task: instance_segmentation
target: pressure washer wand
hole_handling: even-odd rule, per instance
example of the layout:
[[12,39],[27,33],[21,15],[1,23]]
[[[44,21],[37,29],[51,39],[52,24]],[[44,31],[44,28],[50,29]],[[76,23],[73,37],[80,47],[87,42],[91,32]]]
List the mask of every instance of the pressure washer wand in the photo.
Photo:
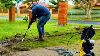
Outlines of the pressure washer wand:
[[22,41],[23,42],[25,38],[27,32],[31,25],[29,23],[27,30],[26,30],[23,38]]
[[32,23],[36,21],[35,19],[30,21],[27,29],[22,40],[23,41],[25,37],[28,30],[32,24]]
[[24,41],[26,34],[28,30],[29,29],[27,29],[23,37],[22,42]]

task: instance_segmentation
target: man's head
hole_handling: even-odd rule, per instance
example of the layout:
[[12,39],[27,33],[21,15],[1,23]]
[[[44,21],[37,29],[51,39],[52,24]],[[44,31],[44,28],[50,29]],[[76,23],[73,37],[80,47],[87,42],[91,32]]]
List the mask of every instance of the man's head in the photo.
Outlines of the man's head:
[[37,4],[39,4],[37,2],[29,3],[31,2],[27,3],[27,4],[29,7],[27,8],[31,9]]
[[32,6],[32,8],[37,5],[37,3],[33,3]]

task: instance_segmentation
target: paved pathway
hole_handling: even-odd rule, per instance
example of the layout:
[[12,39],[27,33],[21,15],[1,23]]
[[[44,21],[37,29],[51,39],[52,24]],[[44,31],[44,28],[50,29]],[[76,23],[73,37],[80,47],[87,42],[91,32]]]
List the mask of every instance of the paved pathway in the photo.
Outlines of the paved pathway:
[[94,47],[94,49],[93,50],[96,55],[96,56],[100,56],[100,40],[96,40]]
[[100,22],[94,22],[90,21],[92,22],[88,21],[79,21],[69,20],[69,23],[73,23],[84,24],[91,24],[96,25],[100,25]]
[[[71,23],[75,23],[82,24],[91,24],[96,25],[100,25],[100,22],[94,22],[90,21],[92,22],[88,21],[80,21],[70,20],[67,22]],[[4,16],[0,16],[0,19],[4,18],[2,19],[7,19],[9,17]],[[57,20],[49,20],[49,22],[57,22]],[[23,18],[16,18],[16,20],[23,20]]]
[[[73,20],[69,20],[68,23],[72,23],[83,24],[91,24],[96,25],[100,25],[100,22],[92,21],[81,21]],[[57,20],[48,20],[51,22],[57,22]]]

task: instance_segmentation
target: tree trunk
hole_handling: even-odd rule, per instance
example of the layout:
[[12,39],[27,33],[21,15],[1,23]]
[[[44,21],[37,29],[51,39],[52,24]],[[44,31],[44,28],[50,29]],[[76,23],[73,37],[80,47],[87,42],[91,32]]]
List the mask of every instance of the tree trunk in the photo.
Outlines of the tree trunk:
[[87,9],[86,10],[86,17],[87,19],[91,19],[91,10]]
[[2,15],[3,17],[3,9],[1,9]]
[[87,8],[85,10],[86,15],[86,19],[91,19],[91,8],[90,10],[89,5],[87,5]]
[[14,6],[10,8],[9,9],[9,22],[14,22],[15,20],[15,7]]

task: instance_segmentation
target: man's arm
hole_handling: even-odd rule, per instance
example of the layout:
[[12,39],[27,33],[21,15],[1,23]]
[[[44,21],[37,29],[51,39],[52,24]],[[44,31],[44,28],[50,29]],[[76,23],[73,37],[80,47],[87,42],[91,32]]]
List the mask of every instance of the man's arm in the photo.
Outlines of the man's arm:
[[32,17],[29,23],[28,28],[29,29],[32,24],[32,23],[36,21],[36,15],[33,11],[32,13]]
[[35,23],[37,16],[36,18],[36,13],[37,9],[35,5],[33,8],[32,6],[32,17],[29,23],[28,28],[28,30],[34,21]]

